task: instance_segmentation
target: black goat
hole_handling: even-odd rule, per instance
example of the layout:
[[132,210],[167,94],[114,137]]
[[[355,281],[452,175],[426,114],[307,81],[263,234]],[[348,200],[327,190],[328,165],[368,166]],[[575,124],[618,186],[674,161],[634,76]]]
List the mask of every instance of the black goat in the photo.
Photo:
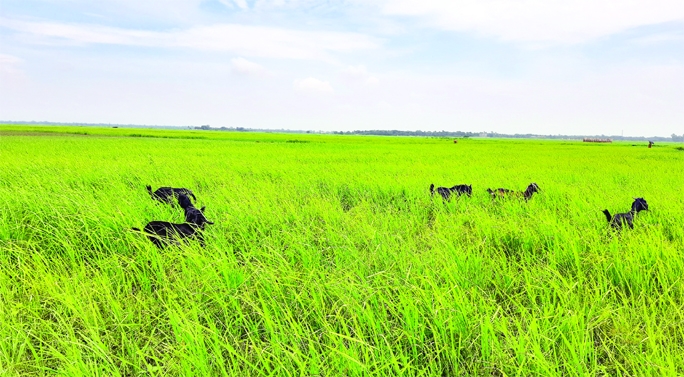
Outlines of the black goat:
[[619,230],[626,223],[629,228],[632,229],[634,228],[633,223],[634,218],[637,213],[644,210],[648,210],[648,205],[644,198],[635,198],[630,211],[625,213],[619,213],[611,216],[610,212],[606,209],[602,211],[606,217],[607,220],[612,227]]
[[[192,207],[194,210],[190,216],[186,209],[186,223],[179,224],[162,221],[154,221],[147,223],[142,231],[138,228],[132,228],[132,230],[145,233],[150,241],[156,245],[159,249],[169,244],[174,244],[179,245],[181,239],[197,239],[202,247],[206,246],[202,232],[205,228],[205,224],[213,225],[214,223],[207,220],[202,211]],[[185,200],[190,201],[186,196]],[[191,221],[188,221],[189,217]]]
[[206,206],[201,207],[201,209],[197,209],[186,195],[180,194],[178,197],[178,202],[180,206],[184,210],[185,218],[186,223],[191,223],[198,224],[203,222],[207,222],[207,220],[203,213],[206,207]]
[[631,207],[632,212],[638,213],[644,210],[648,210],[648,205],[645,199],[643,198],[633,198],[635,199]]
[[152,198],[159,201],[167,203],[172,203],[173,199],[179,195],[183,194],[184,195],[191,196],[196,202],[196,198],[190,189],[183,188],[161,187],[153,192],[151,186],[147,184],[146,188]]
[[611,216],[610,212],[606,209],[602,211],[606,217],[607,220],[612,227],[616,229],[620,229],[625,222],[632,230],[634,228],[633,224],[633,220],[635,212],[618,213],[613,216]]
[[[203,227],[190,223],[177,224],[164,221],[154,221],[147,223],[142,232],[146,234],[150,241],[156,245],[159,249],[169,244],[174,244],[179,245],[181,239],[197,239],[203,248],[205,245],[204,238],[202,234]],[[132,228],[132,230],[141,232],[139,228]],[[211,222],[206,222],[206,224],[214,224]]]
[[472,185],[455,185],[450,188],[444,187],[439,187],[435,190],[434,184],[431,184],[429,189],[432,196],[434,196],[435,191],[442,196],[443,200],[449,200],[452,194],[454,193],[460,196],[463,194],[470,196],[472,195]]
[[525,191],[521,192],[515,191],[508,189],[502,188],[498,188],[494,190],[488,188],[487,191],[493,198],[502,197],[523,197],[527,201],[532,197],[534,193],[541,191],[539,187],[536,183],[531,183],[526,189]]

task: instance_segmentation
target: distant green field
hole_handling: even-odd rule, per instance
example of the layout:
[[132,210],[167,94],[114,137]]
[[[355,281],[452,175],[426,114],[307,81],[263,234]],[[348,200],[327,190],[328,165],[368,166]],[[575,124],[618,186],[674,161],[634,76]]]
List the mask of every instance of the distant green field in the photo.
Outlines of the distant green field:
[[[0,375],[125,376],[359,376],[684,375],[684,152],[679,144],[658,143],[649,150],[644,143],[599,144],[564,141],[464,139],[378,137],[59,127],[0,126]],[[129,230],[155,220],[183,222],[182,210],[153,202],[145,189],[146,185],[191,188],[215,225],[206,227],[206,249],[194,244],[157,250],[144,236]],[[601,211],[627,212],[634,197],[645,197],[651,210],[637,215],[634,230],[611,231]],[[529,201],[491,199],[485,189],[501,187],[522,190],[533,181],[543,190]],[[473,195],[444,203],[427,191],[430,185],[473,184]]]

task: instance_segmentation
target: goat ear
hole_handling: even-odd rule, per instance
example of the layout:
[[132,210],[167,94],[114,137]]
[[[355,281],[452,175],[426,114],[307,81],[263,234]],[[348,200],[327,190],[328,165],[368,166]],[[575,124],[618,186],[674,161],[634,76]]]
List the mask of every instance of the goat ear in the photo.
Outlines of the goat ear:
[[206,206],[202,206],[200,210],[202,212],[204,212],[206,208]]

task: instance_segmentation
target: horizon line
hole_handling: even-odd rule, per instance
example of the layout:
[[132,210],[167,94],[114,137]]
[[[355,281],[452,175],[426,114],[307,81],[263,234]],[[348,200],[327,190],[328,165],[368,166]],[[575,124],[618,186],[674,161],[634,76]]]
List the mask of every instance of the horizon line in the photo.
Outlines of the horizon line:
[[[0,125],[72,126],[95,127],[100,126],[134,128],[159,128],[193,130],[224,131],[249,132],[269,132],[335,134],[351,134],[368,133],[368,135],[389,136],[431,136],[417,133],[440,134],[444,136],[458,136],[446,134],[468,134],[459,136],[474,137],[530,138],[546,137],[559,138],[577,138],[608,137],[626,140],[633,139],[671,139],[675,142],[684,141],[684,134],[680,137],[674,133],[670,136],[661,136],[653,135],[649,136],[637,135],[626,136],[622,135],[590,134],[546,134],[518,133],[512,134],[482,131],[450,131],[446,130],[434,131],[393,129],[389,130],[375,129],[365,129],[349,131],[302,130],[292,129],[233,127],[213,127],[209,125],[154,125],[111,123],[69,122],[37,121],[10,121],[0,120]],[[398,135],[401,133],[417,135]],[[397,135],[391,135],[385,133],[397,133]]]

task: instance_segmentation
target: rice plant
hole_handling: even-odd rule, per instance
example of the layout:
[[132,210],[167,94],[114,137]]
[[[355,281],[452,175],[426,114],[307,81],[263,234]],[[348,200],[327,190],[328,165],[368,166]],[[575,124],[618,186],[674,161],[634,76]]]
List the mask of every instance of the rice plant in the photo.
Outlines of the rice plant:
[[[113,376],[162,375],[270,376],[669,375],[684,375],[684,153],[674,144],[659,143],[654,149],[630,143],[594,144],[569,141],[462,139],[457,145],[447,139],[50,127],[22,127],[0,126],[0,374],[8,376],[54,375]],[[153,220],[183,223],[183,211],[151,199],[145,185],[191,188],[212,224],[205,229],[206,248],[192,242],[160,249],[132,229]],[[612,230],[601,211],[627,212],[634,197],[645,197],[651,209],[635,215],[634,229]],[[528,200],[492,198],[485,189],[502,187],[522,191],[533,181],[542,189]],[[472,184],[472,196],[455,196],[448,201],[430,195],[429,185]]]

